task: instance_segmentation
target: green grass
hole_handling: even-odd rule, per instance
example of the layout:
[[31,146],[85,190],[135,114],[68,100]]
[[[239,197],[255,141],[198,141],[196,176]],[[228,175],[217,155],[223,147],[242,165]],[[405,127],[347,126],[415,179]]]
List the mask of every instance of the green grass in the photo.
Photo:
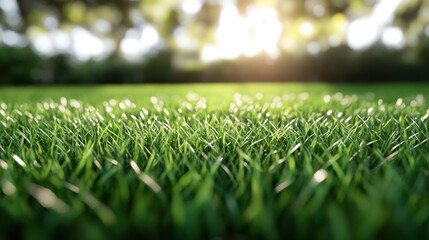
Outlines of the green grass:
[[33,88],[0,88],[0,239],[16,237],[27,239],[98,239],[131,237],[192,239],[196,238],[209,239],[216,237],[227,239],[283,239],[287,238],[320,239],[429,239],[429,103],[429,85],[339,85],[311,84],[228,84],[224,85],[169,85]]

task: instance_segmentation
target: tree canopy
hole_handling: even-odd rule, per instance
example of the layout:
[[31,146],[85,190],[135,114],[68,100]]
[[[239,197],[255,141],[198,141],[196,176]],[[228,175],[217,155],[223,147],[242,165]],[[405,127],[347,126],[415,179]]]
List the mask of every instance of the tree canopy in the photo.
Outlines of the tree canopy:
[[[53,0],[1,0],[1,24],[3,31],[3,43],[7,45],[30,45],[42,55],[52,55],[62,53],[72,54],[83,60],[102,58],[112,54],[120,55],[132,59],[140,59],[147,55],[162,49],[170,49],[185,62],[192,59],[207,61],[265,54],[275,57],[284,52],[315,54],[344,44],[354,50],[361,50],[378,43],[392,49],[400,49],[415,47],[428,41],[429,33],[429,2],[421,0],[292,0],[285,1],[275,0],[114,0],[85,0],[75,1]],[[217,51],[219,56],[214,56]]]
[[[30,62],[34,59],[52,59],[51,63],[43,64],[43,79],[53,78],[47,69],[57,72],[63,71],[66,64],[62,59],[68,58],[77,63],[104,61],[109,59],[124,59],[132,63],[147,62],[147,66],[160,66],[177,69],[196,69],[225,61],[257,64],[260,59],[267,64],[276,63],[279,69],[270,70],[269,75],[280,73],[285,60],[289,66],[292,78],[309,75],[305,71],[339,77],[344,76],[343,72],[332,69],[339,64],[348,64],[347,71],[355,73],[366,63],[374,61],[379,69],[393,68],[404,63],[429,62],[429,2],[422,0],[241,0],[81,0],[74,1],[55,0],[0,0],[0,46],[12,48],[28,48],[36,54],[24,59]],[[171,76],[173,69],[167,75],[161,70],[155,75],[163,79]],[[107,70],[120,69],[119,65]],[[96,69],[98,64],[88,64]],[[114,60],[106,66],[118,63]],[[23,51],[7,50],[14,53]],[[18,55],[12,59],[21,59]],[[132,76],[141,76],[140,72]],[[8,62],[9,56],[3,59]]]

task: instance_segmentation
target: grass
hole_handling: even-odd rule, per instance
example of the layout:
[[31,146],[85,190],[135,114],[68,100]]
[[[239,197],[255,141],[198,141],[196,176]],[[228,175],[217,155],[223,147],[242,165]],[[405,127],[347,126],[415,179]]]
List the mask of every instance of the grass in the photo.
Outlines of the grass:
[[134,237],[169,239],[221,238],[226,239],[281,239],[285,238],[320,239],[420,239],[429,238],[429,108],[426,100],[429,96],[429,85],[352,85],[258,84],[228,85],[184,85],[103,87],[17,88],[0,88],[0,239],[16,238],[27,239],[96,239]]

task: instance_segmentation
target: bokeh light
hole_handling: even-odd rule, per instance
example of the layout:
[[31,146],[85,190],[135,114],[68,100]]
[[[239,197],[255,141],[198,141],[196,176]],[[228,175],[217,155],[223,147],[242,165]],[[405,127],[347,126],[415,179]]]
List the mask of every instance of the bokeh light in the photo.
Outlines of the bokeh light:
[[[418,1],[392,0],[358,1],[353,3],[320,1],[308,1],[301,3],[290,1],[266,0],[252,0],[244,2],[229,0],[197,0],[165,1],[146,3],[137,0],[128,2],[128,9],[122,9],[115,3],[103,3],[87,6],[80,1],[61,3],[61,9],[43,2],[47,6],[36,8],[27,16],[21,17],[20,6],[16,0],[0,0],[0,10],[3,14],[3,21],[0,25],[0,44],[12,47],[25,47],[29,45],[40,55],[49,57],[58,54],[68,54],[78,61],[87,61],[91,59],[103,59],[112,54],[134,61],[141,61],[161,50],[170,50],[176,54],[177,62],[182,62],[193,57],[193,62],[211,63],[218,61],[263,56],[273,60],[285,53],[318,55],[332,48],[346,46],[355,51],[362,51],[381,43],[387,49],[396,50],[418,45],[420,39],[419,35],[429,36],[428,4],[424,3],[419,7]],[[414,17],[421,20],[409,22],[401,14],[410,14],[416,8]]]
[[404,40],[404,35],[402,31],[399,27],[389,27],[385,29],[382,35],[382,41],[385,46],[392,48],[399,49],[403,47],[405,43]]
[[187,14],[192,15],[196,14],[201,10],[203,2],[201,1],[203,0],[185,0],[181,1],[181,7],[182,11],[183,11]]

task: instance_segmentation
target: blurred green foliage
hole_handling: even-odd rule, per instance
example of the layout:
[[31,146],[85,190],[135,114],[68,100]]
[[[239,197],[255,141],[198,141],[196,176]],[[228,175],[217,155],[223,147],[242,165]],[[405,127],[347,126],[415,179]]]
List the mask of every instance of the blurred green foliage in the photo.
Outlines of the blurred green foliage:
[[422,48],[420,52],[421,61],[408,62],[402,57],[403,53],[399,51],[393,52],[374,47],[362,52],[356,53],[343,48],[335,48],[316,56],[307,55],[303,56],[285,55],[273,62],[261,57],[220,62],[204,68],[190,69],[176,69],[172,63],[172,53],[167,51],[154,55],[145,62],[128,62],[116,57],[112,57],[102,60],[93,60],[79,64],[73,63],[67,55],[57,55],[50,58],[42,58],[28,48],[11,48],[1,47],[0,52],[0,69],[2,69],[2,75],[0,79],[0,85],[19,84],[90,84],[107,83],[111,84],[126,83],[163,83],[186,82],[217,82],[300,81],[355,82],[422,81],[429,79],[429,48]]
[[22,48],[0,47],[0,61],[1,77],[0,84],[28,84],[36,82],[37,80],[42,78],[44,61],[35,53],[30,49],[26,48]]
[[[404,35],[405,46],[400,48],[388,48],[378,40],[372,46],[359,51],[352,50],[348,45],[345,26],[360,17],[370,16],[381,1],[376,0],[234,0],[240,14],[245,14],[249,6],[260,6],[275,9],[282,26],[282,35],[277,46],[281,50],[280,57],[274,61],[264,53],[251,58],[243,57],[232,61],[221,61],[210,64],[201,63],[200,54],[205,45],[216,42],[216,28],[219,27],[219,19],[222,11],[222,1],[194,0],[202,5],[193,14],[184,10],[184,0],[78,0],[78,1],[64,1],[64,0],[0,0],[0,39],[7,35],[19,34],[13,38],[17,43],[7,43],[6,39],[0,44],[0,67],[4,70],[0,79],[0,84],[188,82],[188,81],[286,81],[324,80],[325,81],[427,80],[429,72],[424,66],[429,63],[429,2],[423,0],[403,0],[395,11],[389,24],[401,30]],[[82,35],[82,31],[94,35],[97,39],[92,42],[79,41],[80,46],[88,45],[79,50],[88,56],[82,60],[72,56],[73,51],[78,51],[70,44],[60,49],[57,45],[67,41],[62,38],[55,40],[55,53],[41,52],[46,41],[52,41],[52,36],[75,34],[77,27]],[[130,42],[139,46],[155,36],[144,36],[143,32],[138,32],[146,26],[153,26],[161,40],[136,55],[131,62],[124,59],[124,48],[130,48],[128,52],[134,53],[130,43],[124,41],[125,38],[140,34],[140,42]],[[101,57],[94,57],[91,52],[98,41],[103,43],[106,53]],[[176,32],[183,31],[188,45],[184,47]],[[310,24],[312,30],[306,35],[302,33],[303,24]],[[317,54],[309,54],[310,43],[317,44]],[[292,47],[284,48],[285,39],[294,41]],[[339,42],[333,45],[330,42],[333,36]],[[16,3],[16,9],[5,3]],[[51,40],[42,37],[48,34]],[[20,35],[24,40],[18,41]],[[70,41],[78,41],[72,37]]]

